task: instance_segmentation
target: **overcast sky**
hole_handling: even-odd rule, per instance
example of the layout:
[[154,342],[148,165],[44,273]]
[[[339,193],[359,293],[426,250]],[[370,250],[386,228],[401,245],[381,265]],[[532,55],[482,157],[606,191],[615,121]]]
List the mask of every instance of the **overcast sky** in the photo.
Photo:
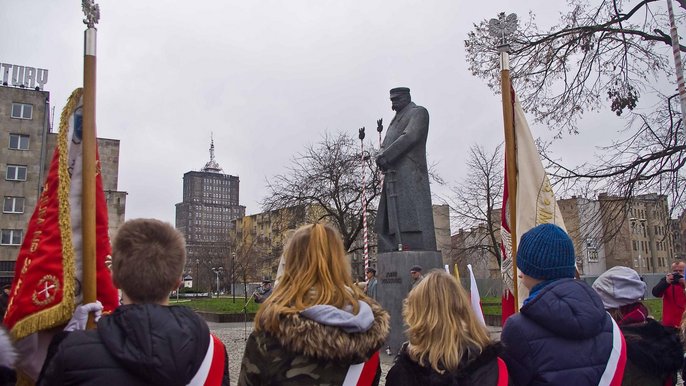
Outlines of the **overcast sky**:
[[[538,15],[538,26],[551,26],[565,5],[565,0],[492,1],[320,0],[244,1],[100,0],[101,16],[98,32],[97,136],[121,140],[119,190],[128,192],[126,218],[153,217],[174,223],[175,205],[182,199],[182,177],[185,172],[202,168],[209,159],[210,133],[214,133],[216,159],[226,173],[240,176],[240,200],[250,214],[261,211],[258,203],[265,193],[265,180],[284,171],[292,158],[308,144],[318,141],[326,131],[347,131],[356,136],[358,127],[367,126],[368,138],[375,136],[376,119],[383,118],[387,125],[393,117],[387,91],[396,86],[410,86],[414,102],[427,108],[431,118],[428,145],[429,161],[437,164],[437,172],[451,185],[463,177],[467,148],[477,142],[490,149],[503,140],[500,97],[492,93],[483,81],[469,74],[464,55],[464,41],[473,23],[496,16],[499,11],[515,12],[523,16],[531,9]],[[49,80],[44,89],[50,92],[57,119],[71,90],[82,85],[84,23],[80,0],[5,0],[0,7],[0,62],[49,69]],[[576,160],[588,152],[595,133],[567,140],[558,154]],[[552,138],[552,133],[534,125],[534,137]]]

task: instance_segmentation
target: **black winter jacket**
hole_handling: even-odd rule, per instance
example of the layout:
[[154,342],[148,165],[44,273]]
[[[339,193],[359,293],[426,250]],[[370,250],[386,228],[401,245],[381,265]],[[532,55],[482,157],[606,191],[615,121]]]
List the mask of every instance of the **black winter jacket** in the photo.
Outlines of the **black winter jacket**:
[[648,319],[645,323],[625,325],[620,327],[624,335],[627,348],[627,361],[625,373],[622,385],[626,386],[631,385],[639,386],[664,385],[667,379],[676,380],[676,373],[681,367],[683,360],[683,350],[677,334],[652,319]]
[[396,386],[475,386],[479,385],[488,386],[498,386],[499,374],[497,359],[501,348],[500,344],[495,344],[485,348],[481,353],[470,358],[465,358],[456,371],[449,373],[439,374],[430,367],[425,367],[414,361],[408,356],[405,345],[396,358],[393,366],[389,371],[386,378],[386,384]]
[[[110,315],[102,317],[95,330],[69,332],[59,341],[54,340],[49,353],[37,386],[62,385],[127,385],[131,386],[148,385],[182,386],[188,384],[198,370],[206,354],[210,340],[210,335],[207,323],[187,307],[144,304],[122,305]],[[228,359],[226,355],[223,384],[229,386]]]
[[572,279],[560,279],[546,286],[532,299],[520,309],[520,313],[510,317],[506,322],[501,335],[501,340],[505,347],[503,356],[513,383],[518,386],[533,385],[565,385],[584,386],[597,385],[606,367],[612,347],[612,321],[610,315],[605,311],[602,301],[595,291],[584,282]]

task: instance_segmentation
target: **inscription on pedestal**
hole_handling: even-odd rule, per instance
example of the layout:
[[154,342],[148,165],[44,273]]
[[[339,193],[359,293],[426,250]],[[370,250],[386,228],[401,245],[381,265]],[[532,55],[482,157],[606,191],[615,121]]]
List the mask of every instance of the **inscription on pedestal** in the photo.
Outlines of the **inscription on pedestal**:
[[403,302],[409,290],[409,271],[411,267],[418,264],[424,268],[425,273],[433,269],[442,269],[442,258],[440,252],[428,251],[396,251],[378,254],[378,264],[377,268],[379,283],[377,290],[378,301],[389,313],[391,317],[391,331],[385,346],[390,349],[394,355],[406,339],[404,332],[405,328],[402,316],[402,310]]
[[398,276],[398,272],[396,271],[392,271],[394,272],[387,272],[380,282],[383,284],[401,284],[402,282],[402,278]]

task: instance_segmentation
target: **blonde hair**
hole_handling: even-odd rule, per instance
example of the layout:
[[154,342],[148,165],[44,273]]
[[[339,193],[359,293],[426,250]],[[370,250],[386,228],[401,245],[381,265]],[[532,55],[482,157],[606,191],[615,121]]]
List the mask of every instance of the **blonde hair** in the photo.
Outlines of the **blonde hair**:
[[316,223],[300,227],[289,240],[283,255],[285,264],[284,270],[278,285],[257,312],[254,325],[256,331],[265,330],[273,333],[278,329],[280,318],[282,314],[295,314],[311,306],[320,304],[331,305],[340,308],[351,304],[355,314],[359,311],[358,299],[367,299],[360,289],[353,284],[350,266],[347,260],[341,237],[330,225]]
[[491,341],[485,327],[476,319],[465,291],[455,278],[445,272],[436,270],[431,272],[412,290],[404,301],[403,312],[405,323],[408,327],[406,331],[409,338],[408,353],[411,359],[426,367],[430,366],[434,370],[442,374],[446,370],[451,372],[457,369],[461,359],[469,348],[476,349],[479,354]]

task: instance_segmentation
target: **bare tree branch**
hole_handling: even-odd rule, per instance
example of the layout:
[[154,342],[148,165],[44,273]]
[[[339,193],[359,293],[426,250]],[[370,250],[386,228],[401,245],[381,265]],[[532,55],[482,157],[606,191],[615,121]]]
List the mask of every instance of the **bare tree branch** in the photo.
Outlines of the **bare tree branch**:
[[467,176],[452,188],[452,195],[447,199],[454,217],[454,222],[457,228],[477,229],[484,228],[485,232],[473,232],[470,242],[458,248],[454,253],[458,256],[472,255],[476,251],[486,251],[488,256],[492,256],[501,264],[501,251],[496,237],[500,225],[498,221],[494,221],[493,214],[495,209],[501,206],[503,190],[503,158],[502,145],[497,146],[492,153],[486,151],[483,147],[476,145],[471,145],[467,162],[468,172]]
[[363,159],[358,141],[345,133],[334,135],[326,134],[320,142],[308,146],[294,158],[286,173],[278,175],[267,181],[268,196],[262,201],[262,206],[266,210],[302,205],[318,206],[317,217],[312,221],[325,220],[338,228],[342,236],[346,250],[352,252],[360,248],[362,244],[357,242],[363,229],[362,212],[362,166],[364,162],[365,182],[365,190],[369,227],[373,227],[373,221],[376,211],[375,201],[380,193],[379,173],[373,159],[367,153]]
[[[568,133],[578,133],[579,119],[589,111],[608,109],[617,114],[622,129],[618,137],[609,144],[595,144],[596,158],[580,165],[570,165],[549,152],[545,146],[541,149],[552,183],[565,194],[605,192],[612,196],[630,197],[651,192],[667,196],[673,211],[686,209],[682,185],[686,151],[682,116],[679,111],[670,46],[671,38],[663,32],[670,28],[664,3],[656,0],[631,1],[621,0],[582,0],[573,2],[562,13],[558,24],[544,32],[535,23],[533,14],[521,22],[511,41],[511,66],[514,86],[525,110],[551,129],[559,140]],[[484,20],[474,26],[465,42],[469,67],[474,75],[483,78],[496,93],[500,91],[497,44],[487,30],[488,21]],[[686,17],[682,7],[676,17],[677,24],[684,24]],[[681,52],[686,52],[686,46],[680,45]]]

